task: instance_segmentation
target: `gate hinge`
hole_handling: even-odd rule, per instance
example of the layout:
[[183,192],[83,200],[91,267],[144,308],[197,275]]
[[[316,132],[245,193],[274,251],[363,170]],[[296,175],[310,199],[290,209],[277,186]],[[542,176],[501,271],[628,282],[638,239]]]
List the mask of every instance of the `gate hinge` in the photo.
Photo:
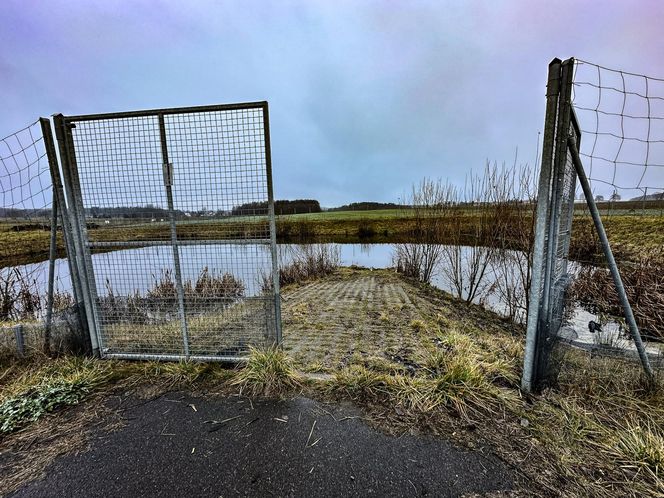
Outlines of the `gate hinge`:
[[163,166],[163,176],[164,184],[167,188],[168,187],[172,186],[173,182],[173,164],[171,163],[164,163]]

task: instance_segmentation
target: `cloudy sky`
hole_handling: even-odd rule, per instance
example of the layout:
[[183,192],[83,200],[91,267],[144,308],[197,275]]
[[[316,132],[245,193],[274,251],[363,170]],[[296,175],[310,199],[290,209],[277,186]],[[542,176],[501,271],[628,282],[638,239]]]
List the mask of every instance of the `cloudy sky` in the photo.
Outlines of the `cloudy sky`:
[[[0,136],[6,135],[39,117],[55,113],[76,114],[261,100],[270,102],[275,192],[278,198],[315,197],[326,207],[359,200],[396,201],[409,185],[425,176],[448,178],[461,184],[468,171],[482,169],[486,159],[512,163],[517,146],[519,162],[535,163],[537,134],[542,129],[547,64],[554,57],[575,57],[618,69],[664,77],[664,1],[540,1],[302,1],[72,1],[1,0],[0,5],[0,88],[2,92]],[[625,172],[622,183],[637,183],[639,172]],[[664,176],[657,173],[648,181],[664,185]]]

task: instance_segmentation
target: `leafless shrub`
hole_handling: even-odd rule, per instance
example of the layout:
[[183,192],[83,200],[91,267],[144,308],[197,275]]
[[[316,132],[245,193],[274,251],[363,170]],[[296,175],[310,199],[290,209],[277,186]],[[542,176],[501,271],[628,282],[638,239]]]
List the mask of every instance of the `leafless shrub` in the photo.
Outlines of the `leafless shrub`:
[[32,281],[17,268],[4,272],[0,272],[0,321],[34,320],[38,315],[42,308],[42,298],[36,281]]
[[[148,323],[169,318],[176,308],[177,294],[176,282],[171,270],[164,270],[159,277],[154,277],[154,284],[143,294],[137,291],[129,295],[117,295],[108,279],[105,281],[106,292],[104,296],[100,296],[99,303],[107,321],[116,322],[130,321],[138,323]],[[245,286],[242,281],[229,273],[215,274],[205,267],[195,280],[186,280],[183,284],[183,291],[184,297],[188,304],[194,306],[201,311],[227,305],[245,296]]]
[[531,169],[527,166],[500,167],[495,163],[487,163],[482,174],[470,173],[462,190],[446,182],[425,180],[412,188],[411,201],[418,243],[397,245],[394,250],[393,263],[397,270],[420,281],[428,282],[438,272],[455,296],[466,301],[483,301],[490,294],[496,295],[502,303],[507,315],[514,319],[526,316],[530,281],[535,201],[535,187]]
[[[290,261],[280,266],[279,271],[279,282],[281,286],[304,281],[315,278],[319,278],[332,273],[340,266],[340,251],[338,246],[323,244],[303,244],[290,249],[290,254],[284,255]],[[265,274],[262,277],[262,287],[264,291],[271,291],[272,287],[272,280],[271,275]]]
[[408,204],[410,205],[409,212],[414,220],[413,238],[418,242],[414,243],[398,244],[394,247],[393,258],[393,266],[400,272],[421,282],[430,283],[437,270],[443,254],[442,237],[444,228],[453,217],[457,200],[457,191],[454,186],[439,179],[435,180],[425,178],[417,185],[413,185]]
[[53,309],[54,313],[60,313],[72,309],[76,304],[73,295],[67,292],[61,292],[55,291],[53,295]]
[[[449,229],[450,233],[448,239],[450,243],[443,247],[443,263],[441,267],[442,276],[453,289],[455,296],[468,302],[483,298],[490,289],[491,283],[489,277],[492,271],[492,265],[499,247],[496,240],[505,217],[504,207],[499,201],[503,199],[507,178],[504,174],[502,175],[495,164],[487,163],[483,176],[472,173],[468,176],[463,192],[461,192],[459,206],[463,207],[463,214],[474,218],[474,223],[464,223],[464,217],[460,215],[451,217]],[[473,244],[464,247],[467,240],[475,240]]]
[[502,187],[495,201],[501,212],[497,218],[496,235],[496,244],[501,250],[494,263],[496,281],[493,290],[505,307],[505,314],[515,321],[522,321],[528,314],[530,285],[532,269],[532,253],[534,241],[534,230],[536,203],[536,194],[535,175],[528,165],[517,166],[516,164],[510,169],[504,169],[501,173],[502,180],[498,182]]

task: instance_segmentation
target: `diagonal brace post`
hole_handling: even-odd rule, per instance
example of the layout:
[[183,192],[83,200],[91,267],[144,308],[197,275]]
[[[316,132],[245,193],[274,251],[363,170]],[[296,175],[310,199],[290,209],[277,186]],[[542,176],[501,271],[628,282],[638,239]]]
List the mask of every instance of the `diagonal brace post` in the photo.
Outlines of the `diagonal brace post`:
[[629,326],[631,334],[636,346],[644,370],[649,378],[653,378],[654,374],[647,354],[630,304],[614,257],[591,190],[589,182],[587,178],[582,164],[574,137],[568,137],[568,145],[571,152],[573,162],[598,234],[603,250],[619,296],[620,301],[625,313],[625,317]]

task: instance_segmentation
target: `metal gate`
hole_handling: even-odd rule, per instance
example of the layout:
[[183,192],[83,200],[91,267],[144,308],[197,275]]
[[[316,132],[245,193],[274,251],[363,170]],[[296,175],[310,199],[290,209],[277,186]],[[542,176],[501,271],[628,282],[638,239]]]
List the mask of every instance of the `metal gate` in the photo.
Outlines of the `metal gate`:
[[74,116],[57,115],[54,120],[79,272],[79,278],[93,350],[103,357],[134,359],[159,359],[236,360],[246,355],[249,346],[263,346],[281,342],[279,291],[271,168],[268,107],[265,102]]

